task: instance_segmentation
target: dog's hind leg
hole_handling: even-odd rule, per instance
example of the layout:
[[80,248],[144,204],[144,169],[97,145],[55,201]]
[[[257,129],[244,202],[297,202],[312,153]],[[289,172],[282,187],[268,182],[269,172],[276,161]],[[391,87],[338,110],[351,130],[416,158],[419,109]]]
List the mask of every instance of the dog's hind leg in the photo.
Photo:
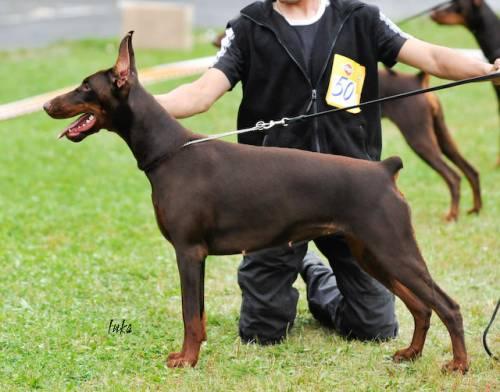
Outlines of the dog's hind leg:
[[480,177],[478,172],[462,155],[458,149],[449,131],[444,119],[444,114],[441,106],[438,101],[438,106],[436,106],[434,115],[433,116],[435,134],[440,147],[444,155],[462,171],[470,184],[473,194],[473,208],[468,211],[469,214],[474,213],[479,213],[482,207],[482,202],[480,184]]
[[393,291],[405,304],[412,314],[414,321],[414,332],[410,346],[404,349],[398,351],[394,354],[393,358],[395,362],[399,362],[413,360],[421,356],[425,342],[426,337],[430,324],[430,320],[432,312],[431,308],[418,299],[408,288],[396,280],[392,285]]
[[432,313],[432,309],[417,298],[409,289],[392,276],[396,275],[381,268],[382,264],[378,262],[370,251],[359,242],[351,238],[349,244],[353,253],[365,270],[371,275],[383,284],[397,296],[401,299],[411,313],[414,319],[414,332],[410,346],[395,353],[393,357],[395,362],[400,362],[413,360],[421,356],[430,324],[430,320]]
[[199,246],[177,251],[177,260],[181,283],[183,320],[184,322],[184,339],[182,349],[179,353],[172,353],[168,356],[167,363],[167,367],[178,367],[195,366],[198,360],[200,348],[202,341],[206,340],[206,335],[203,292],[204,276],[204,262],[207,252],[203,247]]
[[[453,360],[447,363],[442,370],[451,371],[459,371],[463,373],[467,372],[469,366],[465,344],[463,324],[462,318],[458,304],[449,297],[432,279],[429,274],[428,279],[414,279],[408,276],[409,271],[414,272],[412,267],[409,263],[405,263],[404,267],[408,272],[402,273],[400,281],[422,302],[426,304],[436,312],[446,327],[450,335],[453,352]],[[395,356],[396,359],[398,353]]]
[[[366,248],[360,260],[361,265],[370,273],[391,289],[397,295],[403,300],[414,315],[416,326],[411,347],[421,350],[425,339],[425,331],[428,326],[428,307],[436,312],[447,328],[450,335],[453,351],[453,360],[445,366],[446,370],[456,370],[465,373],[468,369],[468,362],[465,344],[462,318],[458,304],[449,297],[443,291],[433,280],[419,251],[411,225],[409,208],[394,188],[394,196],[384,197],[383,205],[380,210],[365,220],[354,235],[362,241]],[[397,351],[394,357],[397,360],[401,358],[403,353],[411,358],[410,353],[405,350]]]
[[403,301],[413,315],[415,326],[413,337],[410,346],[395,353],[393,359],[397,362],[414,359],[421,355],[430,321],[430,308],[436,312],[448,330],[451,340],[453,352],[453,360],[447,363],[443,369],[447,371],[458,371],[465,373],[469,366],[465,344],[464,336],[463,323],[458,304],[451,299],[432,279],[426,268],[422,257],[402,256],[403,257],[391,260],[399,272],[394,275],[395,280],[391,286],[392,291]]
[[441,176],[448,186],[451,197],[451,204],[448,212],[445,218],[448,221],[454,221],[458,219],[459,212],[460,192],[460,184],[461,178],[445,161],[442,156],[438,141],[434,132],[430,113],[428,113],[422,121],[419,128],[415,130],[413,122],[401,121],[396,121],[400,118],[394,120],[405,138],[408,144],[421,159],[423,160]]

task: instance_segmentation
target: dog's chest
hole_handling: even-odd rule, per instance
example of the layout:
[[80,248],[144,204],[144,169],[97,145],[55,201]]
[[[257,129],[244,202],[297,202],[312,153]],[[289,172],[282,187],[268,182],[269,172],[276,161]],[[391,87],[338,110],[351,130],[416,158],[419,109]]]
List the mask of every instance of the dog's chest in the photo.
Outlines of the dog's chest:
[[154,208],[156,220],[159,228],[164,237],[169,241],[171,241],[169,233],[167,227],[167,222],[165,210],[157,200],[156,201],[154,196],[153,194],[152,200]]

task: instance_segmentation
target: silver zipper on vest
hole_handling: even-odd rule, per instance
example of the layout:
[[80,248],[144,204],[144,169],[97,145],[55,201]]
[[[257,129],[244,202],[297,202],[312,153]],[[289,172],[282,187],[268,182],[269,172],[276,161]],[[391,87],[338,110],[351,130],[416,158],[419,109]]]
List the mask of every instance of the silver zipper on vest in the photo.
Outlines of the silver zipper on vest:
[[[336,45],[338,39],[343,29],[345,24],[352,14],[359,6],[349,11],[344,17],[341,22],[339,28],[330,48],[329,54],[319,76],[317,83],[320,83],[326,70],[329,63],[333,55],[333,51]],[[319,137],[318,120],[319,119],[315,118],[313,128],[313,147],[316,152],[321,152]],[[317,96],[317,90],[313,88],[311,103],[308,109],[312,106],[314,107],[314,113],[318,113]]]
[[311,99],[306,109],[306,113],[309,113],[313,105],[313,104],[317,98],[317,90],[315,89],[313,89],[311,95]]
[[[314,118],[313,140],[313,144],[315,152],[321,152],[321,149],[319,141],[318,128],[318,119]],[[313,107],[313,112],[316,113],[318,112],[317,97],[317,90],[313,88],[311,96],[311,103]]]

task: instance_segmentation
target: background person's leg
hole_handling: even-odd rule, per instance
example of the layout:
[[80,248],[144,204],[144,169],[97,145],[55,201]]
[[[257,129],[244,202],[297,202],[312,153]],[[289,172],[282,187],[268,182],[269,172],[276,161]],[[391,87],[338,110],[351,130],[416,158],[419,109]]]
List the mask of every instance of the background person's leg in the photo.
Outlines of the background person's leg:
[[[308,287],[308,297],[312,314],[321,322],[329,317],[329,322],[324,324],[332,326],[340,334],[344,336],[363,340],[384,339],[397,337],[398,325],[395,313],[395,302],[394,295],[381,284],[362,270],[351,254],[348,246],[343,236],[336,235],[320,238],[315,241],[318,248],[328,259],[334,276],[328,275],[329,268],[322,264],[311,262],[305,264],[306,268],[304,272],[306,283]],[[310,284],[314,286],[314,290],[309,289]]]
[[240,337],[247,342],[257,342],[261,344],[271,344],[278,343],[283,340],[294,323],[299,295],[298,291],[292,286],[297,277],[299,269],[307,249],[307,243],[299,245],[268,249],[250,254],[244,257],[238,271],[238,282],[242,291],[242,302],[240,315],[239,328]]

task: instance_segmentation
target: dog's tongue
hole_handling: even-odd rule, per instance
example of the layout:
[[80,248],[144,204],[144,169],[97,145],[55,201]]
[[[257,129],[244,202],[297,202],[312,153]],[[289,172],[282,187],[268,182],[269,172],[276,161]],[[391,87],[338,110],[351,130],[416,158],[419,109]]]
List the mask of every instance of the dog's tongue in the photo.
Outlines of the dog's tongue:
[[95,116],[91,114],[84,114],[81,116],[67,127],[65,130],[58,135],[58,140],[65,136],[70,137],[74,137],[81,133],[86,131],[92,128],[96,121]]

